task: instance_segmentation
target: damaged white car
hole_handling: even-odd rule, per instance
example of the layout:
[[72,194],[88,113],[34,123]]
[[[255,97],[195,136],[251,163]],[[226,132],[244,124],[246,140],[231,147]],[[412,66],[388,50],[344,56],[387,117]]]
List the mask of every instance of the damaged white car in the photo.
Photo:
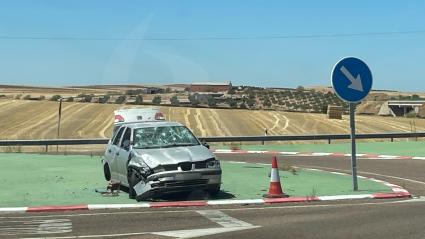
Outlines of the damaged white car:
[[103,160],[105,180],[118,182],[129,189],[129,197],[138,201],[146,199],[159,197],[165,194],[180,192],[188,192],[201,189],[213,195],[217,194],[220,190],[222,172],[219,161],[215,157],[206,144],[202,144],[187,127],[179,123],[165,121],[163,116],[157,109],[126,109],[115,111],[115,125],[113,135],[107,146]]

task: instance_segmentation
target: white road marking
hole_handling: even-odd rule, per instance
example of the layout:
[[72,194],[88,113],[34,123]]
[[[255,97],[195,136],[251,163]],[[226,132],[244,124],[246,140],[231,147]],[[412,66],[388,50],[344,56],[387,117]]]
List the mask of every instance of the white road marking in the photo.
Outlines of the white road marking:
[[[407,181],[411,182],[425,185],[425,182],[419,181],[416,180],[399,177],[387,175],[375,173],[363,171],[358,171],[358,173],[368,174],[372,175],[386,177],[401,180]],[[300,165],[300,167],[312,167],[329,170],[335,170],[347,172],[352,172],[349,170],[345,170],[334,168],[325,167],[315,166]]]
[[72,222],[68,219],[50,219],[46,220],[25,220],[7,221],[3,221],[4,225],[0,225],[0,235],[6,235],[11,236],[15,235],[32,234],[50,234],[67,233],[72,232]]
[[[356,152],[356,157],[362,157],[366,155],[367,154],[357,154]],[[347,153],[349,154],[344,154],[344,156],[349,157],[351,157],[351,153]]]
[[[219,209],[222,211],[234,211],[257,210],[269,210],[280,209],[303,208],[328,207],[356,206],[369,205],[378,205],[399,203],[407,201],[418,202],[418,200],[408,199],[405,199],[397,201],[380,201],[364,203],[360,203],[330,204],[324,204],[302,205],[296,205],[276,206],[254,207],[233,208],[229,208]],[[171,213],[177,213],[181,214],[182,213],[195,212],[198,210],[168,210],[160,211],[156,210],[149,211],[129,212],[131,211],[119,212],[97,213],[73,214],[69,214],[59,215],[62,217],[69,217],[92,216],[116,215],[139,214],[148,214]],[[37,216],[31,216],[9,217],[0,217],[0,219],[15,218],[19,219],[20,218],[50,218],[59,216],[57,215],[39,215]],[[422,200],[419,201],[422,202]]]
[[38,237],[22,238],[25,239],[65,239],[84,238],[93,238],[112,237],[123,237],[132,236],[149,234],[149,232],[140,232],[138,233],[131,233],[113,234],[94,235],[70,236],[52,237]]
[[317,152],[315,153],[311,153],[312,156],[328,156],[334,154],[332,153],[327,153]]
[[277,153],[280,153],[278,154],[289,155],[295,155],[299,153],[300,152],[286,152],[282,151]]
[[25,213],[27,211],[28,207],[13,207],[11,208],[0,208],[0,214],[3,213],[11,213],[12,211],[14,212],[21,213]]
[[420,157],[416,156],[418,157],[414,157],[411,159],[418,160],[425,160],[425,157]]
[[149,208],[151,204],[147,203],[139,203],[137,204],[89,204],[88,206],[89,210],[102,209],[116,209],[133,208]]
[[218,210],[198,210],[197,213],[218,224],[222,226],[227,228],[238,227],[249,227],[253,226],[253,225],[237,219],[229,216]]
[[395,159],[401,156],[389,155],[378,155],[378,158],[385,159]]
[[237,231],[245,230],[250,229],[257,228],[260,226],[251,226],[249,227],[237,227],[229,228],[221,227],[217,228],[199,229],[182,230],[170,231],[154,233],[150,233],[153,234],[163,236],[173,237],[180,238],[196,238],[204,236],[213,235],[221,233]]
[[349,174],[337,172],[328,172],[330,173],[338,175],[342,175],[346,176]]
[[244,199],[240,200],[228,199],[229,200],[224,199],[222,200],[214,200],[208,201],[208,205],[221,205],[238,204],[264,204],[264,200],[262,199]]
[[192,238],[199,237],[227,232],[237,231],[256,228],[260,226],[254,226],[248,223],[229,216],[226,214],[218,210],[200,210],[196,212],[210,220],[222,226],[223,227],[202,229],[182,230],[171,231],[152,233],[152,234],[164,236],[174,237],[181,238]]
[[252,154],[261,154],[268,153],[268,151],[254,150],[248,150],[247,153]]
[[[142,235],[150,234],[178,238],[192,238],[218,234],[221,233],[237,231],[251,229],[261,227],[259,226],[254,226],[248,223],[229,216],[218,210],[206,210],[202,211],[195,211],[213,222],[218,224],[222,226],[222,227],[200,229],[175,230],[171,231],[153,232],[137,232],[133,233],[111,234],[92,235],[72,236],[50,237],[42,237],[48,239],[63,239],[86,238],[91,238],[114,237],[124,237]],[[34,238],[25,238],[28,239],[41,239],[39,236]]]
[[228,163],[237,164],[245,164],[248,162],[236,161],[227,161]]
[[346,195],[328,196],[318,196],[319,199],[323,201],[334,200],[341,200],[349,198],[350,199],[362,199],[369,198],[372,196],[369,194],[362,194],[358,195]]

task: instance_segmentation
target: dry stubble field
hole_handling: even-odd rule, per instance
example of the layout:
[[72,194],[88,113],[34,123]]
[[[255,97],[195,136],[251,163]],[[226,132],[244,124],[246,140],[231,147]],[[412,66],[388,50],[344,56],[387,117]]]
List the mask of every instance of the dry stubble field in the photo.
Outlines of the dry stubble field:
[[[161,111],[165,114],[167,120],[178,121],[188,126],[199,136],[228,136],[251,135],[263,135],[266,127],[270,135],[314,134],[335,133],[349,133],[347,116],[342,120],[335,120],[327,119],[326,115],[322,114],[296,113],[288,112],[218,109],[189,108],[181,107],[161,107]],[[0,139],[41,139],[56,138],[58,102],[44,101],[5,100],[0,102]],[[78,103],[63,103],[61,130],[61,138],[101,138],[110,136],[113,122],[113,110],[120,108],[128,108],[136,106],[108,104]],[[411,132],[413,120],[417,131],[425,131],[425,120],[421,119],[393,118],[386,117],[357,115],[357,133],[394,132]]]

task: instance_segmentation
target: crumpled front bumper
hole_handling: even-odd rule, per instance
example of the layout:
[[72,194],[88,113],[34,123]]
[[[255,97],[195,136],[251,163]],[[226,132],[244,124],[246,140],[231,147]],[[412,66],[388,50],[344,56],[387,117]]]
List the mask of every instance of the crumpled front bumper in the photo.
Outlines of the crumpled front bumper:
[[150,175],[145,181],[141,181],[137,184],[134,187],[136,194],[136,198],[138,201],[149,198],[159,197],[166,194],[181,192],[188,192],[196,190],[212,190],[219,187],[221,183],[221,178],[222,170],[219,168],[214,168],[212,169],[208,169],[184,171],[172,171],[162,172]]

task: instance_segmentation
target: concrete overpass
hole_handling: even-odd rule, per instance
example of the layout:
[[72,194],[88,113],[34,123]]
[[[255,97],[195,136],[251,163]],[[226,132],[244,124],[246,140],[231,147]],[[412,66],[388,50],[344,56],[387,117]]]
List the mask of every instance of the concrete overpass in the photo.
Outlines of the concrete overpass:
[[379,115],[404,116],[409,113],[413,111],[418,114],[420,108],[424,105],[425,105],[425,100],[390,100],[383,104],[380,110]]

